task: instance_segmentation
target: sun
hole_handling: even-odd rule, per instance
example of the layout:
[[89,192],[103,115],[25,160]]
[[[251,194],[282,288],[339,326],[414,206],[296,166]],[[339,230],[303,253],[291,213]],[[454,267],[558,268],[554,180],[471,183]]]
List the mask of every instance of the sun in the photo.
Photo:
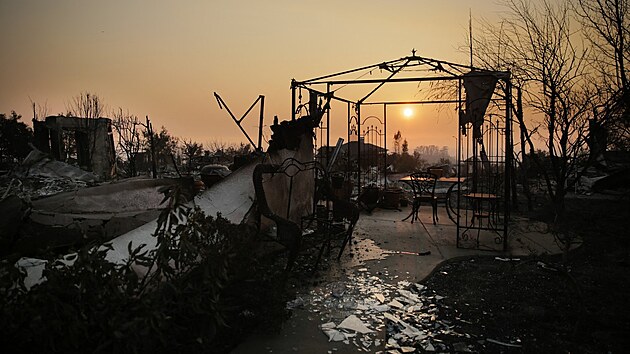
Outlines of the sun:
[[403,114],[406,118],[411,118],[413,114],[413,112],[412,108],[408,108],[410,107],[404,109]]

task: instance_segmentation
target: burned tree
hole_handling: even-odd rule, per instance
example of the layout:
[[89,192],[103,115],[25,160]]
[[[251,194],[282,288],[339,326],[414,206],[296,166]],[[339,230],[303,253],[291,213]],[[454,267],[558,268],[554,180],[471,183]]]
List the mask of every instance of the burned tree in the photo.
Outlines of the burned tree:
[[607,135],[606,139],[611,148],[627,151],[630,147],[630,93],[628,69],[628,63],[630,59],[630,19],[628,12],[630,8],[630,3],[626,0],[578,0],[576,11],[581,23],[585,36],[591,44],[590,63],[598,74],[598,87],[601,98],[600,107],[594,120],[593,124],[604,128]]
[[200,157],[203,151],[203,145],[198,143],[191,140],[185,141],[184,139],[183,144],[183,153],[187,160],[187,167],[189,172],[193,171],[194,166],[194,162],[196,158]]
[[[77,163],[80,167],[86,170],[92,170],[92,162],[95,158],[95,151],[98,150],[97,146],[97,142],[102,139],[101,135],[102,123],[98,120],[105,119],[109,119],[103,117],[106,107],[99,96],[86,91],[80,93],[76,96],[71,98],[70,102],[66,104],[67,114],[58,116],[60,120],[64,116],[69,119],[66,121],[75,120],[69,127],[58,127],[60,134],[59,138],[60,154],[57,158],[65,161]],[[107,134],[111,134],[111,125],[108,129]],[[113,165],[114,161],[108,162]]]
[[165,168],[169,162],[172,162],[172,158],[176,151],[178,143],[178,139],[170,135],[166,128],[162,125],[160,132],[155,132],[152,128],[144,131],[145,137],[145,146],[148,151],[152,151],[153,158],[157,167],[158,166]]
[[124,169],[128,177],[132,177],[137,175],[137,168],[136,163],[137,157],[143,144],[143,137],[140,132],[141,123],[136,116],[130,114],[127,110],[125,113],[121,107],[118,110],[113,112],[113,120],[112,124],[117,134],[117,146],[120,153],[124,154],[125,160]]
[[11,167],[26,156],[30,151],[29,143],[33,140],[33,134],[30,128],[24,123],[20,121],[21,116],[12,110],[11,115],[7,116],[3,113],[0,114],[0,168],[4,168]]
[[72,98],[71,102],[66,107],[69,113],[74,116],[78,117],[94,119],[102,116],[106,108],[99,96],[86,91],[87,92],[82,92],[78,95]]
[[[588,119],[593,107],[592,102],[595,91],[588,74],[588,51],[574,44],[580,40],[572,30],[571,10],[567,3],[553,4],[547,1],[535,6],[523,0],[508,0],[507,5],[509,16],[498,25],[484,23],[482,35],[475,41],[475,58],[487,65],[499,69],[511,69],[514,79],[522,93],[522,102],[535,116],[526,122],[524,116],[524,108],[519,105],[516,114],[522,134],[522,153],[522,157],[531,156],[543,175],[547,192],[551,199],[556,220],[560,222],[564,209],[564,197],[575,181],[572,177],[579,176],[587,156],[586,142],[588,134]],[[549,161],[549,169],[542,168],[544,163],[535,152],[534,141],[543,142]]]

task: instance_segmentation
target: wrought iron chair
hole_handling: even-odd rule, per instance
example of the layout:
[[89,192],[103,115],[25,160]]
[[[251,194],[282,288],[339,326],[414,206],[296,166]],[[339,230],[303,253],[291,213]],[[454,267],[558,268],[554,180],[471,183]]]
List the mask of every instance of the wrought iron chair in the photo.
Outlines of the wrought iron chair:
[[459,195],[462,199],[459,205],[458,214],[458,220],[461,219],[462,232],[458,235],[457,247],[470,246],[470,243],[466,244],[467,241],[472,241],[477,250],[480,246],[480,236],[482,233],[494,235],[494,240],[496,244],[501,244],[504,240],[503,232],[504,224],[505,203],[503,202],[505,183],[503,173],[496,173],[490,172],[467,178],[464,183],[460,186]]
[[[259,217],[263,216],[275,222],[277,231],[276,241],[286,247],[289,252],[289,256],[286,267],[286,271],[290,271],[295,262],[300,251],[319,245],[319,251],[314,268],[319,264],[324,250],[332,248],[331,242],[338,238],[344,239],[337,259],[339,259],[351,238],[353,230],[359,217],[359,209],[354,203],[336,198],[331,191],[330,180],[325,170],[316,162],[303,163],[292,158],[288,158],[281,164],[260,164],[254,168],[253,179]],[[313,172],[316,178],[313,205],[313,214],[302,217],[300,225],[296,222],[289,219],[293,189],[293,178],[300,173]],[[263,184],[263,174],[282,174],[290,179],[289,190],[287,197],[286,216],[281,216],[270,208]],[[344,223],[343,228],[331,218],[328,208],[324,208],[325,213],[318,212],[318,201],[332,201],[335,211]],[[315,225],[317,232],[304,236],[302,231]],[[257,225],[260,227],[260,220]]]
[[489,173],[481,175],[470,177],[460,186],[460,193],[466,202],[459,206],[469,211],[465,215],[464,219],[471,227],[482,228],[491,228],[499,221],[501,206],[500,202],[504,194],[503,173]]
[[403,221],[410,217],[412,224],[415,220],[419,220],[418,216],[420,207],[422,203],[427,203],[431,205],[432,209],[432,214],[433,224],[437,224],[437,199],[435,193],[435,189],[437,180],[437,176],[431,173],[425,172],[417,172],[410,175],[410,183],[413,192],[412,213],[406,218]]

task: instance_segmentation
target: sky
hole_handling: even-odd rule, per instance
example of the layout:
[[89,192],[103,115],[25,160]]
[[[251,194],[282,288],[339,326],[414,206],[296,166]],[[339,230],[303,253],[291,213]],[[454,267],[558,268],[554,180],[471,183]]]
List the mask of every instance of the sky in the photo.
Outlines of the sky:
[[[247,141],[224,109],[220,110],[212,94],[218,92],[239,118],[260,94],[265,96],[265,125],[270,125],[275,114],[282,120],[290,118],[291,104],[290,79],[301,80],[408,56],[414,48],[420,56],[467,64],[469,56],[461,49],[468,34],[469,10],[475,19],[497,17],[502,8],[493,0],[342,0],[275,0],[265,1],[243,0],[170,1],[162,0],[0,0],[0,43],[4,53],[0,57],[0,112],[15,110],[29,123],[32,116],[31,101],[47,108],[48,116],[66,112],[69,102],[83,91],[97,94],[108,107],[107,116],[120,107],[139,117],[149,116],[155,127],[164,126],[173,136],[206,144],[211,142],[232,143]],[[412,117],[403,117],[403,107],[389,108],[387,134],[389,141],[398,129],[411,148],[420,145],[448,145],[454,151],[456,128],[454,109],[423,106],[414,108]],[[342,114],[331,123],[331,142],[346,136],[346,117]],[[249,134],[256,137],[257,111],[243,122]],[[265,137],[269,138],[269,130],[266,126]]]

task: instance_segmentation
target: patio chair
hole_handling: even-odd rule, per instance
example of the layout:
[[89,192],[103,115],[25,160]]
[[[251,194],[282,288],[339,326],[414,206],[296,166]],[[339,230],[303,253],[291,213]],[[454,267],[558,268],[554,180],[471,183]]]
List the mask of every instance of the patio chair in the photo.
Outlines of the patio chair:
[[504,177],[502,173],[491,173],[493,174],[483,175],[476,178],[468,178],[462,187],[464,199],[467,199],[470,205],[468,206],[472,211],[470,222],[471,226],[477,223],[479,227],[490,227],[498,222],[500,217],[501,203],[504,193]]
[[437,224],[437,199],[435,193],[435,189],[437,180],[437,176],[431,173],[425,172],[417,172],[410,175],[410,183],[413,192],[412,211],[410,215],[412,224],[415,220],[419,220],[418,216],[421,204],[424,203],[431,205],[432,209],[432,214],[433,224]]
[[[315,162],[304,163],[289,157],[281,164],[261,164],[255,167],[253,177],[258,213],[258,217],[263,216],[276,223],[276,241],[287,248],[289,255],[285,271],[290,271],[296,260],[299,252],[319,246],[319,251],[313,270],[317,267],[325,249],[331,250],[333,240],[343,240],[338,256],[339,260],[350,239],[359,216],[359,209],[354,203],[337,198],[332,192],[328,175],[321,165]],[[313,214],[302,216],[300,224],[289,219],[293,189],[293,179],[297,174],[309,172],[315,174],[316,180],[313,201]],[[282,174],[289,178],[289,191],[286,199],[288,204],[281,209],[286,211],[287,216],[279,216],[280,210],[275,211],[270,208],[263,184],[263,174],[269,174],[273,175]],[[336,222],[332,216],[327,206],[318,205],[318,201],[333,201],[333,211],[341,222]],[[303,234],[304,230],[315,227],[315,231],[307,235]],[[259,219],[258,226],[261,224]]]

